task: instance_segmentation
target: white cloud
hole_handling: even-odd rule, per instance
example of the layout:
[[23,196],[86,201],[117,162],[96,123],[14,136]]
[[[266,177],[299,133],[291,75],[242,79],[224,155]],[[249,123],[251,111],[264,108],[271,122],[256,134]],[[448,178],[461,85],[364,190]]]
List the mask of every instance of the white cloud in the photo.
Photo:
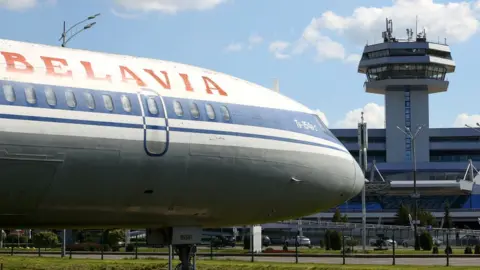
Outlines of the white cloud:
[[290,45],[288,42],[282,41],[275,41],[271,43],[269,47],[269,51],[274,54],[274,56],[278,59],[286,59],[290,57],[290,55],[286,54],[285,51],[287,49],[291,46]]
[[468,126],[476,127],[476,123],[480,123],[480,114],[468,115],[470,114],[462,113],[457,116],[454,122],[454,127],[465,127],[465,125],[470,125]]
[[214,8],[219,5],[223,3],[227,2],[227,0],[115,0],[115,3],[119,5],[128,10],[151,11],[156,11],[164,13],[172,14],[176,14],[178,12],[188,10],[206,10]]
[[362,108],[358,108],[348,112],[343,119],[339,121],[334,124],[335,128],[357,128],[358,124],[361,120],[361,112],[364,112],[364,120],[367,124],[368,128],[385,128],[385,107],[379,105],[375,103],[368,103]]
[[110,10],[112,14],[118,17],[125,19],[133,19],[137,18],[142,14],[132,14],[118,11],[113,8]]
[[34,0],[0,0],[0,7],[12,10],[22,10],[31,8],[35,7],[38,3],[40,1]]
[[387,17],[393,20],[394,34],[397,38],[406,37],[406,28],[415,28],[415,19],[418,14],[419,33],[424,27],[427,31],[427,39],[435,41],[439,38],[442,42],[447,37],[447,43],[456,43],[466,41],[478,31],[480,24],[478,18],[480,14],[480,1],[469,1],[446,3],[436,3],[432,0],[393,0],[393,5],[381,7],[358,7],[348,16],[338,15],[331,11],[324,12],[320,17],[312,19],[310,23],[304,30],[301,38],[296,42],[292,49],[293,54],[301,54],[311,47],[316,51],[316,59],[321,61],[331,59],[352,62],[355,57],[346,52],[344,46],[325,33],[333,33],[350,41],[355,45],[364,45],[368,38],[372,44],[374,36],[377,42],[381,40],[381,32],[385,30],[385,21]]
[[252,34],[249,38],[248,41],[249,45],[249,49],[251,49],[255,46],[263,42],[263,37],[259,36],[261,35],[256,34]]
[[319,110],[315,110],[315,112],[320,118],[324,124],[328,127],[329,123],[327,118],[325,114]]
[[243,44],[239,43],[232,43],[228,45],[224,50],[227,52],[237,52],[243,50]]

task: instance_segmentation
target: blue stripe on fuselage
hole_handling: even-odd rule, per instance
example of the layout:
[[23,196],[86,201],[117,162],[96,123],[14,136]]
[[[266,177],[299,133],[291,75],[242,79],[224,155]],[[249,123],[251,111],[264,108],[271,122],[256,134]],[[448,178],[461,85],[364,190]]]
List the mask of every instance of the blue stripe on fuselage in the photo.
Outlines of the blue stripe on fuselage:
[[[163,97],[167,114],[169,119],[189,120],[251,126],[290,131],[328,140],[340,145],[342,144],[319,122],[318,117],[307,113],[236,104],[168,97]],[[6,100],[3,91],[0,95],[0,105],[20,106],[89,112],[123,115],[142,116],[140,105],[136,94],[68,87],[5,81],[1,81],[2,85],[12,85],[15,91],[16,101],[11,103]],[[27,120],[68,123],[136,128],[144,128],[140,125],[120,123],[54,118],[31,116],[24,116],[8,114],[2,114],[0,118],[21,119]],[[318,144],[294,139],[263,135],[209,130],[208,133],[254,137],[263,137],[277,140],[301,142],[321,146]],[[37,103],[33,105],[27,103],[24,91],[26,86],[35,88]],[[56,107],[47,104],[44,90],[47,86],[52,88],[55,93],[57,101]],[[67,106],[65,91],[70,89],[75,95],[77,105],[74,109]],[[110,95],[114,103],[114,111],[109,111],[105,108],[102,95]],[[128,96],[132,109],[129,113],[123,110],[121,99],[123,95]],[[95,101],[95,109],[88,108],[84,92],[92,93]],[[207,116],[205,107],[207,103],[213,106],[216,116],[215,120],[210,120]],[[197,119],[191,116],[190,107],[192,103],[197,103],[201,116]],[[147,105],[143,102],[143,109],[147,117],[164,117],[163,108],[159,109],[159,115],[152,115],[148,110]],[[316,125],[317,130],[299,128],[295,121],[308,123]],[[180,102],[185,113],[179,117],[174,110],[174,101]],[[227,107],[231,116],[230,120],[224,121],[220,109],[222,105]],[[166,127],[150,126],[146,128],[163,129]],[[171,127],[171,131],[186,131]],[[205,132],[204,130],[196,131],[190,128],[190,132]],[[344,151],[342,148],[330,147]]]

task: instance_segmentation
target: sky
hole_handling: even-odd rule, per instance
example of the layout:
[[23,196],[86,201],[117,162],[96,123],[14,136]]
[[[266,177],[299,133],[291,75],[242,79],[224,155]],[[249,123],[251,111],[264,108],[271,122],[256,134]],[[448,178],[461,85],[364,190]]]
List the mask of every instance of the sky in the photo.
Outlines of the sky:
[[430,127],[461,127],[466,124],[473,125],[480,120],[479,70],[480,54],[480,0],[466,1],[400,0],[349,0],[335,1],[303,0],[83,0],[0,0],[0,38],[60,46],[59,40],[64,20],[68,27],[89,16],[99,13],[94,27],[79,34],[68,43],[68,47],[167,60],[194,65],[223,72],[271,88],[276,77],[279,81],[280,92],[318,112],[330,128],[356,128],[362,110],[370,128],[384,128],[384,96],[366,93],[363,86],[366,79],[365,75],[357,73],[358,61],[365,45],[381,42],[381,33],[385,28],[386,17],[393,19],[394,35],[399,38],[405,37],[407,28],[414,28],[417,15],[419,30],[426,29],[428,40],[446,42],[451,46],[452,56],[456,64],[456,72],[447,76],[450,84],[447,92],[430,95]]

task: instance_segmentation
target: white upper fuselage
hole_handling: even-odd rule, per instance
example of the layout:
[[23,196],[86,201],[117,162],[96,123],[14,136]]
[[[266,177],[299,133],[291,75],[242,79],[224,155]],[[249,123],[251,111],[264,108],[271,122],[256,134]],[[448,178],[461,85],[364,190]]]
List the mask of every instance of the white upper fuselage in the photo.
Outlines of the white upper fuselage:
[[[67,223],[71,226],[167,226],[187,225],[218,226],[230,224],[256,223],[303,215],[334,206],[357,194],[364,184],[358,166],[344,146],[331,134],[318,117],[308,108],[274,91],[228,75],[179,63],[71,49],[0,39],[0,68],[3,90],[0,94],[0,141],[8,161],[0,161],[0,168],[18,168],[9,171],[8,178],[22,179],[8,191],[1,193],[10,197],[0,209],[0,224],[20,226],[34,225],[51,227]],[[23,193],[36,198],[20,207],[16,198]],[[36,177],[20,173],[18,167],[34,172]],[[238,213],[253,207],[257,209],[249,213]],[[68,196],[60,196],[68,189]],[[267,202],[273,205],[258,205]],[[3,220],[2,215],[11,217]]]

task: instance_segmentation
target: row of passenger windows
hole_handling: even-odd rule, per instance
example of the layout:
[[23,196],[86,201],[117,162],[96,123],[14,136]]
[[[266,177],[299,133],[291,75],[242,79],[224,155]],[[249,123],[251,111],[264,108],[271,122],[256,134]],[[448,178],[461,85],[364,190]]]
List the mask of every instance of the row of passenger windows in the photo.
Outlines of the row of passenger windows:
[[[57,98],[55,93],[52,88],[47,86],[44,89],[45,96],[47,104],[53,107],[57,105]],[[37,104],[37,96],[34,87],[26,87],[24,90],[26,102],[31,105]],[[16,101],[16,93],[11,85],[3,85],[3,92],[6,100],[12,103]],[[72,109],[77,107],[77,99],[74,92],[68,89],[65,93],[65,98],[67,106]],[[147,107],[151,115],[156,115],[160,112],[157,103],[153,97],[147,97]],[[111,96],[107,94],[102,94],[103,104],[105,109],[111,112],[115,109],[113,100]],[[122,108],[125,112],[132,112],[132,105],[128,96],[122,95],[120,99],[121,100]],[[84,97],[88,108],[92,110],[96,108],[95,100],[92,94],[88,92],[84,92]],[[200,111],[198,105],[195,103],[191,103],[189,108],[191,116],[196,119],[200,119]],[[182,117],[184,116],[184,110],[181,103],[175,100],[173,104],[174,111],[177,116]],[[207,103],[205,107],[208,119],[215,120],[217,116],[215,111],[212,105]],[[225,121],[230,121],[231,117],[228,108],[223,105],[220,108],[221,117]]]

